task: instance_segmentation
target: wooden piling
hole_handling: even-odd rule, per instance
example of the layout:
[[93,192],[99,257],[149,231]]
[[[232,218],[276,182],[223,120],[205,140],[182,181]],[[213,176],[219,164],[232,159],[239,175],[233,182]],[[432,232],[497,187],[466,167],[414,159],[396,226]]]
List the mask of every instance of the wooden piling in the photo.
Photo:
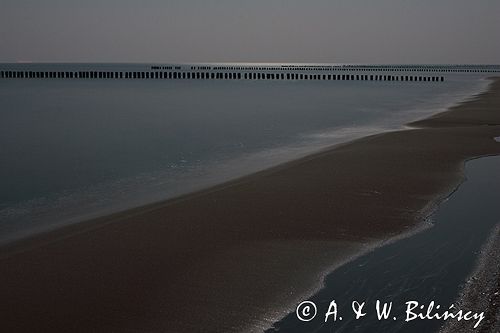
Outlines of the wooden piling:
[[[217,80],[303,80],[326,81],[377,81],[392,82],[396,81],[407,82],[445,82],[445,76],[427,75],[418,72],[455,72],[459,71],[466,72],[488,72],[484,69],[440,69],[429,67],[425,68],[407,68],[397,67],[367,68],[345,67],[336,73],[319,72],[319,70],[332,70],[323,68],[316,71],[302,72],[308,68],[298,68],[293,70],[277,72],[279,68],[271,67],[256,67],[252,68],[228,67],[209,68],[223,71],[209,71],[205,68],[191,66],[190,71],[180,66],[170,67],[152,66],[150,70],[140,71],[107,71],[97,70],[61,71],[63,70],[50,71],[8,70],[4,69],[0,71],[0,78],[5,79],[119,79],[175,79],[204,80],[208,79]],[[410,72],[405,74],[397,75],[393,72]],[[375,73],[361,73],[366,70]]]

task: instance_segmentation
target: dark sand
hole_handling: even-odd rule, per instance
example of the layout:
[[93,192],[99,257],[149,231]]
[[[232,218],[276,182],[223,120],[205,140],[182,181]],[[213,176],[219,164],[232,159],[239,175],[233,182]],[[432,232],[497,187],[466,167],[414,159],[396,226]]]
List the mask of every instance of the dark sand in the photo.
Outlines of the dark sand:
[[323,152],[184,197],[127,211],[65,228],[3,247],[0,256],[0,330],[7,332],[109,332],[113,331],[206,332],[237,331],[250,327],[264,327],[280,317],[283,311],[293,311],[294,304],[320,285],[324,272],[369,246],[414,229],[425,215],[428,207],[447,196],[462,180],[464,160],[474,157],[500,153],[500,145],[491,138],[500,135],[500,80],[496,80],[488,91],[435,117],[412,124],[422,128],[392,132],[366,137]]

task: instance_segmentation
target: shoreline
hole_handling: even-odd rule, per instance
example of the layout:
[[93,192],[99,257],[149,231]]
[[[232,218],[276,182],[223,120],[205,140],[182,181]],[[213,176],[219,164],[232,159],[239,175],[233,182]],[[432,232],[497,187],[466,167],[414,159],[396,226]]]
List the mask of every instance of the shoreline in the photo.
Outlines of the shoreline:
[[[297,320],[295,312],[291,311],[272,326],[267,328],[266,332],[310,332],[322,331],[326,328],[349,331],[355,327],[357,321],[350,318],[348,322],[340,323],[330,322],[323,325],[320,316],[326,313],[327,303],[334,299],[340,307],[340,313],[344,314],[350,310],[348,304],[354,299],[362,299],[374,305],[374,293],[380,299],[390,300],[396,307],[392,312],[399,313],[405,309],[399,305],[411,299],[420,300],[435,300],[442,304],[455,304],[456,309],[488,309],[488,313],[493,313],[498,308],[492,300],[496,297],[495,290],[485,291],[484,286],[491,285],[491,278],[495,284],[497,273],[495,264],[497,260],[494,249],[478,251],[486,246],[487,240],[477,241],[478,236],[492,233],[493,227],[485,228],[480,225],[470,225],[460,216],[456,216],[457,220],[453,219],[453,212],[464,208],[463,214],[469,218],[485,212],[483,218],[490,222],[498,218],[498,210],[487,212],[464,198],[464,191],[470,193],[472,188],[478,191],[476,178],[494,179],[494,183],[484,188],[484,201],[494,196],[492,189],[498,187],[498,177],[490,173],[471,173],[469,166],[479,160],[498,160],[499,155],[489,155],[468,159],[464,164],[464,179],[451,193],[438,203],[437,210],[428,213],[427,224],[417,224],[412,233],[405,233],[392,238],[365,254],[327,273],[320,290],[302,299],[313,301],[318,307],[318,314],[313,323],[302,323]],[[365,331],[382,332],[389,329],[408,329],[413,332],[421,331],[438,332],[440,325],[418,323],[418,328],[409,324],[382,325],[368,310],[368,317],[356,326]],[[456,303],[456,295],[463,294],[463,282],[471,277],[471,269],[476,269],[478,262],[483,260],[483,255],[489,255],[490,264],[482,264],[489,270],[483,270],[480,281],[472,281],[475,289],[469,290],[469,295],[475,297],[474,292],[481,298],[478,302],[466,302]],[[459,332],[469,332],[469,326],[463,322],[453,322],[452,329],[443,333],[454,332],[459,327],[463,328]],[[469,264],[456,265],[458,261],[464,261],[463,256],[470,257]],[[482,297],[491,296],[489,310]],[[453,292],[447,291],[449,283],[457,289]],[[405,275],[417,266],[418,273]],[[393,290],[411,290],[412,291],[394,294]],[[436,294],[425,293],[432,288],[436,288]],[[481,325],[477,331],[490,332]],[[299,302],[288,307],[292,310]],[[442,259],[435,261],[434,254]],[[455,233],[455,223],[460,232]],[[457,199],[463,205],[456,205]],[[450,270],[456,272],[450,276]],[[459,274],[457,270],[466,270]],[[357,291],[357,285],[363,291]],[[489,315],[484,319],[489,322]],[[466,300],[471,297],[461,297]],[[458,239],[464,242],[463,246]],[[496,169],[490,168],[492,172]]]
[[[54,193],[45,197],[36,198],[8,207],[3,212],[0,208],[0,220],[5,217],[6,224],[16,225],[21,221],[21,227],[7,228],[0,239],[0,247],[43,233],[50,232],[73,224],[77,224],[152,204],[162,202],[208,189],[265,170],[324,151],[331,150],[342,144],[365,137],[410,128],[405,124],[416,119],[422,119],[431,115],[445,111],[449,108],[465,101],[469,98],[483,92],[488,88],[489,82],[487,78],[474,78],[469,86],[446,96],[438,95],[420,102],[420,106],[407,109],[403,114],[394,114],[383,120],[370,124],[351,127],[343,127],[339,130],[334,127],[302,134],[301,138],[287,144],[247,153],[211,164],[196,171],[199,177],[192,182],[174,183],[163,190],[138,188],[132,192],[141,192],[141,195],[132,194],[118,196],[110,195],[98,198],[108,204],[101,206],[89,206],[94,192],[103,192],[108,188],[115,188],[116,182],[97,184],[82,192],[75,191],[68,194]],[[168,187],[177,187],[185,184],[185,190],[170,191]],[[68,200],[69,204],[58,207],[57,201]],[[35,223],[29,221],[29,216],[37,216]],[[129,178],[115,180],[119,182],[130,182]],[[154,175],[153,178],[166,176]],[[14,217],[9,217],[11,213]]]
[[[480,252],[475,266],[466,283],[462,288],[455,302],[460,308],[477,309],[485,310],[485,321],[478,327],[477,332],[492,332],[497,331],[500,327],[500,314],[499,310],[500,288],[500,259],[498,256],[500,249],[500,223],[493,227],[490,236],[483,245]],[[468,332],[456,322],[450,322],[443,325],[438,333],[450,333],[454,332],[463,333]]]
[[[397,237],[421,225],[418,219],[423,209],[444,196],[463,178],[463,162],[469,158],[500,153],[500,145],[490,138],[500,135],[500,115],[492,113],[500,104],[500,80],[497,79],[481,94],[442,113],[408,124],[416,128],[372,135],[205,190],[160,203],[145,206],[40,235],[2,248],[0,267],[2,271],[0,294],[5,302],[0,308],[7,318],[1,325],[7,329],[20,331],[44,328],[79,331],[136,330],[160,331],[168,327],[170,331],[219,331],[259,325],[263,316],[272,323],[268,314],[278,307],[302,295],[334,261],[341,262],[371,244]],[[32,321],[23,323],[27,315]]]
[[[448,189],[436,194],[435,198],[429,201],[425,207],[421,209],[415,220],[418,221],[413,227],[408,230],[384,239],[365,244],[359,251],[335,263],[329,268],[325,270],[320,274],[319,283],[303,294],[299,301],[290,303],[287,309],[294,309],[294,305],[298,304],[303,300],[311,299],[318,292],[325,287],[324,283],[324,279],[335,270],[342,266],[368,254],[380,248],[414,236],[433,227],[433,216],[439,208],[442,203],[450,198],[460,187],[466,181],[465,172],[465,166],[467,162],[477,159],[493,156],[497,156],[499,154],[486,154],[465,159],[462,164],[461,171],[462,177],[455,185],[451,184]],[[493,247],[498,245],[499,239],[489,239],[487,245],[484,245],[477,259],[478,263],[469,279],[475,279],[478,275],[482,274],[481,281],[485,282],[489,274],[497,274],[497,272],[487,270],[485,262],[487,260],[491,261],[495,259],[493,256]],[[480,282],[476,282],[474,286],[467,286],[467,289],[461,290],[458,300],[459,304],[473,304],[467,298],[471,295],[473,287],[479,288]],[[266,332],[274,327],[273,325],[291,313],[285,311],[281,317],[275,319],[270,325],[262,324],[262,331]],[[438,331],[440,333],[450,333],[459,328],[459,324],[453,326],[449,325],[445,328],[449,330]],[[259,332],[251,327],[243,331],[246,332]],[[495,230],[500,232],[500,226],[496,226]],[[464,306],[461,308],[474,308],[474,306]],[[411,129],[416,127],[407,127]],[[482,256],[489,256],[488,258]]]

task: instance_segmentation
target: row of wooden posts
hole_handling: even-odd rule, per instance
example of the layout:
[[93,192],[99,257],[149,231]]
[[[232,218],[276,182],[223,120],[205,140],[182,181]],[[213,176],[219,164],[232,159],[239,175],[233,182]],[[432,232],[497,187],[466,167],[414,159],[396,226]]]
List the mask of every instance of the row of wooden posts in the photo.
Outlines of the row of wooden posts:
[[52,78],[57,79],[144,79],[196,79],[205,80],[209,79],[222,80],[322,80],[329,81],[333,80],[340,81],[395,81],[424,82],[441,82],[445,80],[444,76],[414,75],[363,74],[329,74],[279,73],[257,72],[212,72],[166,71],[76,71],[0,71],[0,78],[19,78],[42,79]]

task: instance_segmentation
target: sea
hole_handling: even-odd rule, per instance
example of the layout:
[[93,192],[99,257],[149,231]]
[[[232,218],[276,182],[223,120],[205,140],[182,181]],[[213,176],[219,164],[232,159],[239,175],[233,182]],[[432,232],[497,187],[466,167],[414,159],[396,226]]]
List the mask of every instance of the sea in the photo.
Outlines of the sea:
[[[134,207],[164,200],[228,181],[261,170],[364,136],[404,128],[405,123],[432,115],[485,90],[488,86],[491,73],[477,72],[446,72],[444,82],[286,80],[168,80],[32,78],[0,78],[0,245],[63,226]],[[0,70],[28,69],[77,71],[80,67],[117,70],[149,70],[152,64],[0,64]]]

